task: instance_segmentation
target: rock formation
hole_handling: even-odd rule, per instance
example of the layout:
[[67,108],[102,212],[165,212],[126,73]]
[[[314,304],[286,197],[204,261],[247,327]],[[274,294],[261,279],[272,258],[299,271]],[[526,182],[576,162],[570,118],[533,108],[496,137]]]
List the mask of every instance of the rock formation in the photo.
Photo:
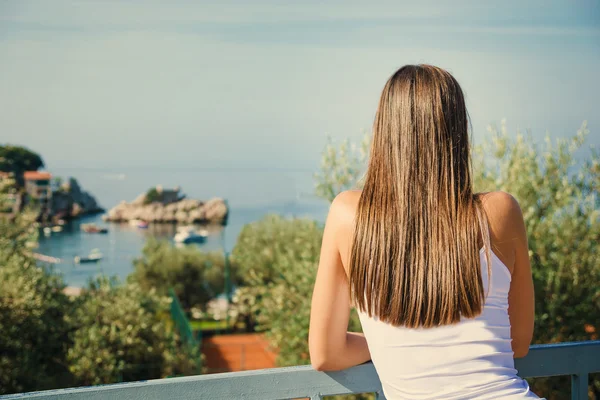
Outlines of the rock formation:
[[52,194],[51,209],[51,216],[62,218],[75,218],[84,215],[97,213],[105,211],[99,205],[94,197],[87,192],[82,190],[76,179],[70,178],[68,182],[63,184],[59,189]]
[[214,198],[206,202],[186,198],[179,194],[179,188],[167,191],[158,186],[145,194],[142,194],[130,203],[124,201],[113,208],[104,216],[104,221],[119,222],[125,222],[137,219],[154,223],[183,223],[187,224],[200,223],[218,223],[225,224],[228,216],[228,207],[225,200],[218,198]]

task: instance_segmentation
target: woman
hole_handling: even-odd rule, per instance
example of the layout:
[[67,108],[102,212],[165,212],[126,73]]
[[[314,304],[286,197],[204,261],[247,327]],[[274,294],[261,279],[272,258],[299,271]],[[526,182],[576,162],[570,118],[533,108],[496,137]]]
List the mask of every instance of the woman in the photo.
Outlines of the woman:
[[[538,398],[516,374],[513,357],[526,356],[532,338],[534,315],[533,287],[524,222],[518,203],[506,192],[475,194],[472,187],[468,119],[463,93],[457,81],[447,71],[429,65],[403,66],[388,81],[383,90],[375,119],[370,158],[362,191],[343,192],[333,201],[326,224],[312,304],[309,341],[312,366],[318,370],[340,370],[372,360],[388,399],[526,399]],[[351,308],[357,307],[364,334],[346,332]]]

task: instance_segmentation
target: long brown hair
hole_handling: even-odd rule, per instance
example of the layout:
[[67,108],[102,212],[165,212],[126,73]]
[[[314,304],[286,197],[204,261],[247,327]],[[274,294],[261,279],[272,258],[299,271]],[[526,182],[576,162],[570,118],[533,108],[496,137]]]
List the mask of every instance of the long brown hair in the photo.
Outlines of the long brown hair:
[[463,317],[474,317],[481,313],[485,301],[479,253],[480,233],[485,247],[489,250],[489,238],[486,219],[479,199],[472,188],[468,117],[462,90],[453,76],[443,69],[428,65],[409,65],[401,68],[387,81],[381,96],[374,124],[370,158],[358,207],[349,266],[349,280],[353,302],[360,310],[396,326],[427,327],[456,323]]

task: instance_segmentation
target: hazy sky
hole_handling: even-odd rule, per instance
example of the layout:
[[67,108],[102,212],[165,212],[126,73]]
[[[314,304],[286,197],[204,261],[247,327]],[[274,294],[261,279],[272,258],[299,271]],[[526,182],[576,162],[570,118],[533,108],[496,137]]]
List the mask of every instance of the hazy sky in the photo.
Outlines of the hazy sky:
[[531,128],[535,137],[542,137],[548,129],[554,137],[573,134],[584,119],[588,119],[594,143],[600,143],[600,9],[598,1],[378,1],[160,1],[47,1],[0,1],[0,143],[23,144],[41,153],[49,167],[127,167],[136,166],[222,168],[316,168],[327,134],[336,139],[355,137],[371,126],[379,93],[388,76],[405,63],[432,63],[452,71],[464,88],[477,140],[486,135],[485,126],[506,117],[511,130]]

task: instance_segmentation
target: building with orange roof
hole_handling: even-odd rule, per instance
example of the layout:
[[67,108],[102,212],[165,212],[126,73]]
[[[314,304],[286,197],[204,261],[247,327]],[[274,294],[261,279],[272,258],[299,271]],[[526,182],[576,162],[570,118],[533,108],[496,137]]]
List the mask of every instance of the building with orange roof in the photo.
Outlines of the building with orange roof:
[[52,176],[49,172],[31,171],[25,171],[23,177],[24,177],[25,189],[30,198],[39,201],[41,208],[45,211],[49,209],[52,196],[51,182]]

